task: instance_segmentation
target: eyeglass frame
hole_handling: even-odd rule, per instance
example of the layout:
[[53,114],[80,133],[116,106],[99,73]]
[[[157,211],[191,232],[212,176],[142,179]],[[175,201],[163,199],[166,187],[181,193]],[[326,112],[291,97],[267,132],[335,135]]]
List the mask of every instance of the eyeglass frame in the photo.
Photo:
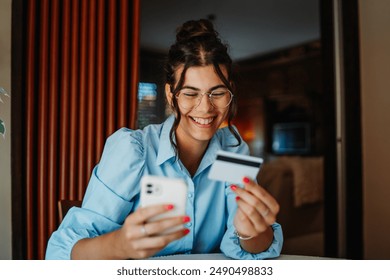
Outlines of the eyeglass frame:
[[[203,99],[204,95],[207,95],[209,99],[210,103],[214,108],[219,109],[224,109],[228,107],[231,103],[233,99],[234,95],[228,88],[224,88],[230,95],[230,99],[228,103],[225,107],[216,107],[213,102],[212,95],[214,91],[220,90],[220,88],[217,88],[210,91],[211,90],[202,93],[197,90],[193,89],[195,93],[196,90],[199,96],[200,95],[202,96],[200,97],[199,97],[198,104],[188,108],[184,107],[182,108],[187,109],[194,109],[198,107],[201,103],[202,99]],[[179,98],[180,96],[183,92],[180,91],[184,89],[181,89],[175,96],[179,105]]]

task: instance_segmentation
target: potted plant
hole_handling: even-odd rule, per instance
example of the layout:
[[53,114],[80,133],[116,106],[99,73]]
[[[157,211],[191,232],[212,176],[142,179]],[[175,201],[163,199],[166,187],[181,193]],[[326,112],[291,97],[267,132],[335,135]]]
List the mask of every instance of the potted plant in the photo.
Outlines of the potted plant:
[[[2,138],[5,138],[6,130],[6,126],[3,120],[0,117],[0,135],[4,137]],[[3,97],[10,97],[7,92],[3,87],[0,87],[0,102],[3,103],[4,103],[4,102],[2,98]]]

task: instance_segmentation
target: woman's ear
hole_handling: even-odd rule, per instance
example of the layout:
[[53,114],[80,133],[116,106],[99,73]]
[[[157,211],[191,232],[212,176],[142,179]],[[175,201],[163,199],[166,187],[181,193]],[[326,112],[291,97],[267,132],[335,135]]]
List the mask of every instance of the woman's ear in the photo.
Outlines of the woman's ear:
[[173,106],[172,102],[173,94],[171,91],[171,88],[169,84],[167,82],[165,85],[165,90],[166,98],[168,103],[171,107]]

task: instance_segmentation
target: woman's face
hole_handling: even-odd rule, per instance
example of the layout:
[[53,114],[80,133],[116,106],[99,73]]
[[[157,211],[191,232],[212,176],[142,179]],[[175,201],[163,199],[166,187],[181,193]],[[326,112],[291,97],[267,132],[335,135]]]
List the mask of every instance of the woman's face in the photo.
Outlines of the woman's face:
[[[201,99],[199,105],[192,107],[194,108],[183,108],[179,95],[178,101],[181,117],[179,125],[176,131],[177,141],[196,144],[196,142],[204,142],[203,144],[207,143],[213,136],[226,118],[229,110],[229,106],[223,109],[215,108],[211,103],[208,95],[204,95]],[[183,86],[181,92],[189,89],[201,93],[210,92],[215,89],[220,88],[226,88],[226,87],[215,71],[213,65],[207,66],[189,67],[186,72]],[[178,81],[182,72],[182,68],[179,68],[175,74],[175,80]],[[225,67],[221,67],[222,72],[227,78],[227,72]],[[172,93],[168,93],[168,101],[172,97]]]

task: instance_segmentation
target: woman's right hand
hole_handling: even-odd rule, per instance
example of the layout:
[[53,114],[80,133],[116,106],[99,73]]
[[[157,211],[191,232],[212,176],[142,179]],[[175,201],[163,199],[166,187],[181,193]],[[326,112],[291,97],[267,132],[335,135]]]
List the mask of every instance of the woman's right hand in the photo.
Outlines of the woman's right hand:
[[181,238],[190,232],[188,229],[180,229],[171,233],[160,234],[166,230],[189,221],[189,217],[185,216],[180,216],[169,218],[165,218],[158,221],[148,222],[151,218],[168,211],[172,210],[173,205],[155,205],[138,209],[126,218],[123,225],[120,229],[92,238],[85,238],[78,241],[73,247],[71,253],[71,259],[80,259],[84,260],[89,259],[141,259],[151,257],[171,242]]
[[117,250],[122,250],[122,255],[132,259],[142,259],[152,256],[162,249],[171,242],[181,238],[190,232],[188,229],[180,229],[171,233],[161,234],[161,232],[178,225],[186,223],[190,220],[188,216],[180,216],[169,218],[165,218],[158,221],[148,222],[148,220],[158,215],[173,209],[173,205],[152,205],[154,206],[141,207],[127,217],[121,229],[117,232],[119,239],[117,245],[118,246]]

